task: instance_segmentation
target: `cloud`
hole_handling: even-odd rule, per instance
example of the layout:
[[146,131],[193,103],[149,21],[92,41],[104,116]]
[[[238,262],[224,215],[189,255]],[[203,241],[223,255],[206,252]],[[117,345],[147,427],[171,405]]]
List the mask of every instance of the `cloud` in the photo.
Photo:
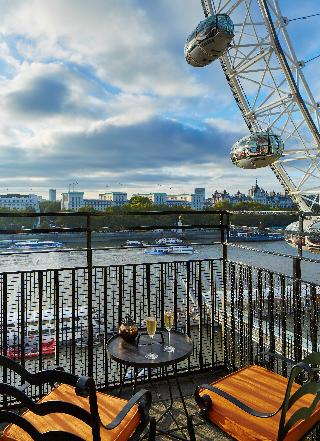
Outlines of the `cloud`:
[[70,96],[69,94],[68,87],[55,78],[43,78],[38,81],[31,84],[29,89],[13,92],[7,96],[7,101],[13,110],[21,113],[30,112],[34,115],[52,114],[57,113],[62,111],[66,105]]
[[[236,169],[229,160],[229,149],[235,138],[234,134],[219,131],[208,125],[201,129],[174,120],[154,118],[134,125],[121,126],[113,125],[107,122],[98,129],[75,133],[71,131],[59,135],[52,139],[52,145],[49,151],[24,150],[0,147],[0,184],[8,186],[15,185],[24,179],[34,178],[40,187],[51,186],[66,189],[69,183],[75,180],[79,181],[83,189],[98,188],[102,190],[105,185],[115,186],[120,182],[124,183],[125,188],[137,188],[159,190],[158,184],[168,187],[170,182],[174,187],[179,183],[187,190],[196,185],[215,188],[219,185],[228,187],[225,177],[226,173],[230,173],[230,182],[240,181],[244,171]],[[17,163],[17,157],[22,159]],[[242,182],[247,187],[247,181]]]
[[[1,1],[2,15],[0,26],[0,186],[26,188],[30,180],[42,191],[47,187],[68,188],[68,183],[78,180],[84,189],[101,190],[107,185],[115,186],[120,182],[132,189],[181,184],[187,190],[199,185],[213,188],[234,185],[247,186],[253,175],[235,168],[229,161],[229,150],[234,141],[247,132],[218,62],[203,69],[192,68],[184,61],[183,48],[186,38],[203,17],[200,0],[189,0],[187,7],[185,0],[122,0],[118,2],[111,0],[56,0],[52,2],[40,0],[25,2],[21,0]],[[276,181],[269,172],[261,171],[271,187]]]

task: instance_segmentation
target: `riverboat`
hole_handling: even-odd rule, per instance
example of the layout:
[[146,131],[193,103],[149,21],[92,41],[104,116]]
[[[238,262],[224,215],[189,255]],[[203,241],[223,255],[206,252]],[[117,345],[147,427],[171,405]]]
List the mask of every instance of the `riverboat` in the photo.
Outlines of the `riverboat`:
[[[38,339],[34,339],[31,341],[26,341],[24,347],[22,348],[18,346],[9,346],[7,352],[7,356],[11,359],[22,359],[22,353],[24,353],[24,357],[28,359],[29,358],[34,358],[38,357],[40,352],[39,341]],[[56,345],[55,339],[50,340],[52,341],[42,343],[41,348],[42,348],[41,352],[43,356],[55,355]]]
[[165,255],[169,253],[169,247],[153,247],[151,248],[147,249],[143,252],[146,254],[159,255]]
[[194,248],[192,246],[186,245],[176,245],[168,247],[168,254],[193,254],[196,252]]
[[[73,340],[79,342],[82,340],[86,342],[88,331],[88,312],[86,308],[81,308],[73,313],[70,309],[64,309],[62,314],[59,318],[59,345],[69,345]],[[53,309],[42,310],[42,318],[41,325],[42,331],[41,336],[43,353],[52,349],[52,342],[56,336],[56,317]],[[7,327],[7,337],[8,347],[11,348],[12,354],[17,353],[18,349],[21,345],[21,323],[20,319],[16,313],[9,313]],[[25,345],[25,355],[27,351],[36,353],[36,351],[30,349],[30,345],[35,345],[39,340],[39,316],[38,312],[33,312],[32,317],[26,319],[26,329],[27,329]],[[93,331],[94,335],[98,335],[100,331],[100,327],[101,323],[95,318],[93,318]],[[0,332],[4,332],[1,328]]]
[[139,248],[145,246],[145,245],[142,241],[132,240],[127,240],[124,246],[130,248]]
[[31,250],[36,249],[34,250],[53,248],[60,248],[64,246],[64,244],[60,242],[52,241],[42,241],[38,239],[29,239],[31,240],[20,241],[16,241],[10,246],[9,247],[10,250],[21,250],[19,249],[26,250]]
[[10,247],[14,244],[14,241],[12,240],[1,240],[0,243],[0,249],[6,249]]
[[157,240],[156,239],[156,244],[161,245],[174,245],[181,244],[184,242],[181,239],[177,238],[162,238]]
[[250,229],[231,229],[230,231],[229,240],[233,242],[249,242],[272,241],[277,241],[284,240],[284,235],[280,233],[275,233],[264,230],[261,230],[254,228]]

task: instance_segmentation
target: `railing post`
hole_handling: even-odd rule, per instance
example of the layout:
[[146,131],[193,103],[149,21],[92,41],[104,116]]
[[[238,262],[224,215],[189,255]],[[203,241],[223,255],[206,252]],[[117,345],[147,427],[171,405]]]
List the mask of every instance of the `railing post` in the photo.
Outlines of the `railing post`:
[[[269,282],[268,301],[268,308],[269,330],[269,350],[271,353],[275,353],[276,348],[275,335],[275,328],[274,313],[275,307],[274,284],[274,276],[273,272],[269,272],[268,275]],[[274,357],[271,357],[271,365],[270,367],[273,371],[274,367]]]
[[294,355],[296,361],[301,361],[302,357],[302,335],[301,312],[301,257],[293,257],[293,295],[294,317]]
[[[8,332],[8,293],[7,274],[3,272],[2,279],[2,355],[7,356],[8,348],[8,338],[7,340],[8,335],[7,330]],[[4,367],[2,374],[3,379],[3,383],[7,383],[7,376],[8,372],[6,367]],[[3,407],[6,408],[7,406],[7,397],[8,396],[4,395],[3,400]]]
[[[244,269],[241,264],[239,267],[238,282],[238,307],[237,305],[238,313],[238,325],[240,353],[240,365],[241,367],[245,365],[245,343],[244,345],[245,340],[244,317],[244,313],[243,308],[244,304],[243,281],[244,276],[243,271],[244,273]],[[236,342],[236,335],[234,339]]]
[[222,276],[223,286],[222,309],[223,312],[222,317],[222,321],[221,328],[223,345],[224,363],[227,367],[229,364],[229,359],[227,343],[227,337],[226,333],[228,316],[227,311],[227,296],[228,276],[227,278],[228,253],[227,242],[224,240],[225,238],[223,233],[222,240]]
[[43,271],[39,271],[38,274],[38,328],[38,340],[39,350],[38,361],[39,371],[41,371],[43,367],[42,365],[43,361],[42,347],[43,339],[43,285]]
[[298,258],[301,259],[303,250],[302,251],[303,241],[304,235],[303,237],[304,229],[304,217],[303,213],[300,213],[299,216],[299,223],[298,232],[299,236],[298,241]]
[[204,359],[203,354],[203,328],[202,324],[203,312],[202,288],[202,270],[201,261],[198,261],[198,266],[199,270],[198,274],[197,293],[198,308],[199,314],[199,360],[200,368],[202,371],[203,367],[203,363]]
[[26,320],[25,322],[26,314],[26,302],[25,281],[25,275],[23,271],[21,274],[21,312],[20,316],[21,326],[21,364],[24,368],[25,366],[25,342],[26,338],[25,334],[26,328]]
[[[60,298],[59,279],[59,275],[58,270],[54,270],[54,300],[55,308],[54,306],[55,312],[55,338],[56,342],[55,351],[55,361],[56,365],[60,365],[60,323],[59,319],[60,311]],[[71,349],[74,351],[74,348]],[[61,334],[62,336],[62,331]]]
[[91,216],[88,212],[86,215],[86,242],[87,254],[87,265],[88,303],[88,376],[93,377],[93,302],[92,279],[92,275],[93,271],[92,264],[92,246],[91,223]]
[[317,313],[318,305],[317,298],[318,300],[316,287],[313,283],[310,287],[310,331],[312,348],[312,352],[316,352],[318,347],[317,345],[318,327]]
[[247,337],[248,345],[248,359],[250,364],[254,363],[253,362],[253,321],[254,323],[253,316],[253,300],[252,298],[253,290],[252,269],[253,268],[249,267],[247,277],[248,277],[247,281],[248,287],[248,333]]
[[287,322],[286,318],[287,314],[287,305],[288,299],[286,295],[286,281],[285,276],[281,275],[280,277],[281,297],[281,307],[280,311],[281,317],[281,325],[282,333],[281,331],[282,349],[282,354],[284,357],[282,363],[282,374],[283,376],[287,376],[287,364],[285,360],[285,357],[287,357]]
[[[191,266],[190,261],[188,260],[186,265],[186,332],[189,337],[191,337],[190,315],[190,284]],[[190,359],[188,359],[188,364],[190,361]]]

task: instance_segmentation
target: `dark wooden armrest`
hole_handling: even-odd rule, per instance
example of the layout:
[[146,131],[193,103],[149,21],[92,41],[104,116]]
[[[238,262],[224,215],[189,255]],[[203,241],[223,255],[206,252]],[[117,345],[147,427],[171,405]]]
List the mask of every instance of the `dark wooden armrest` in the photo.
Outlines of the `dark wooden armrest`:
[[90,413],[76,405],[72,403],[60,401],[47,401],[39,403],[35,402],[30,398],[22,391],[15,387],[11,385],[3,383],[0,383],[0,394],[7,396],[13,397],[21,403],[22,405],[38,415],[45,415],[51,413],[63,413],[71,415],[85,422],[86,424],[91,425],[92,419]]
[[[69,373],[63,372],[63,368],[56,366],[51,366],[47,369],[36,373],[31,373],[20,364],[0,354],[0,364],[4,369],[8,369],[14,372],[20,376],[23,381],[32,385],[40,385],[46,383],[54,384],[56,382],[61,382],[69,384],[75,386],[78,379],[79,378]],[[21,390],[27,389],[23,385]]]
[[268,418],[273,416],[277,414],[282,408],[283,404],[275,412],[271,413],[265,413],[257,411],[251,408],[239,400],[228,393],[212,385],[204,384],[205,385],[198,386],[195,393],[195,398],[197,403],[201,409],[207,411],[209,408],[208,398],[211,399],[208,395],[203,396],[205,397],[200,396],[200,392],[205,389],[215,393],[220,396],[226,399],[247,413],[253,416],[261,418]]
[[148,418],[148,412],[150,408],[152,400],[152,396],[150,391],[143,389],[135,394],[126,404],[110,424],[104,426],[106,429],[111,430],[118,426],[124,418],[129,412],[135,404],[138,404],[139,409],[141,416],[141,420],[144,421]]

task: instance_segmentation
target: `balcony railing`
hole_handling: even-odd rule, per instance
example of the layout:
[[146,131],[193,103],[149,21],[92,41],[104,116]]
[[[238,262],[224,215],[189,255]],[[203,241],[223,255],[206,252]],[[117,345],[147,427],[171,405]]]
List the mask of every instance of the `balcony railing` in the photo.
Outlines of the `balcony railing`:
[[[92,248],[92,224],[99,215],[84,213],[77,215],[86,221],[83,225],[70,228],[32,228],[29,233],[77,233],[85,236],[85,247],[73,251],[67,250],[55,251],[66,253],[71,264],[46,269],[46,253],[40,253],[41,269],[27,269],[28,262],[24,260],[24,268],[3,270],[0,274],[0,341],[2,353],[18,360],[29,369],[37,371],[51,364],[59,364],[72,373],[93,376],[99,389],[118,385],[123,374],[121,367],[109,359],[106,350],[106,341],[117,329],[122,318],[128,313],[140,327],[144,326],[146,317],[153,313],[163,328],[165,310],[170,307],[174,310],[175,327],[192,337],[194,345],[193,352],[189,360],[178,365],[179,372],[200,372],[224,365],[233,369],[252,362],[259,351],[268,350],[282,354],[287,358],[277,368],[283,375],[287,373],[289,360],[298,361],[307,353],[319,349],[319,335],[318,324],[320,301],[320,287],[315,281],[304,281],[300,271],[306,261],[317,265],[317,260],[303,259],[300,248],[297,256],[285,255],[284,259],[290,262],[292,273],[271,269],[262,264],[265,254],[276,254],[268,251],[257,253],[255,265],[233,259],[231,251],[236,245],[228,243],[229,214],[225,212],[202,212],[206,216],[214,216],[217,221],[205,226],[218,234],[218,240],[208,239],[215,252],[208,258],[177,259],[154,262],[108,263],[108,253],[113,247],[100,247],[100,252]],[[93,258],[96,252],[104,253],[105,263],[96,265]],[[162,370],[156,369],[146,375],[156,378],[161,378]],[[1,229],[2,234],[19,234],[27,231],[16,229],[12,231]],[[10,254],[10,250],[3,254],[2,259],[18,259],[17,254]],[[84,264],[75,264],[74,252],[82,256]],[[202,227],[194,224],[178,228],[186,231]],[[164,224],[160,227],[165,231],[178,226]],[[62,213],[58,216],[76,218],[74,213]],[[16,381],[3,371],[3,380]],[[155,226],[151,224],[139,230],[151,231]],[[148,220],[160,213],[147,212]],[[178,216],[186,212],[168,212]],[[39,216],[57,216],[56,212]],[[4,217],[14,217],[10,212]],[[137,231],[137,226],[127,228]],[[126,382],[132,381],[128,374]]]

